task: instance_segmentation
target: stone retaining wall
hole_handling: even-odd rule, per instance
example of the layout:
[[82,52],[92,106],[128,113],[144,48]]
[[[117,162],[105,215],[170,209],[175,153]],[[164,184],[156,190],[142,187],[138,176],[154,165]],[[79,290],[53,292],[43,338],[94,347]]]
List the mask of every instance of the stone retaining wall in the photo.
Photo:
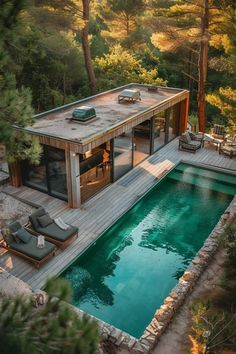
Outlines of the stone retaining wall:
[[231,220],[236,217],[236,195],[209,236],[204,243],[202,247],[198,252],[195,257],[185,271],[183,275],[179,280],[178,284],[173,288],[171,292],[164,301],[163,305],[157,310],[151,322],[146,329],[139,341],[139,344],[144,348],[143,353],[148,353],[154,346],[156,344],[167,327],[175,314],[193,289],[198,279],[212,259],[212,257],[218,248],[220,240],[220,236],[224,233],[225,226],[227,225],[227,221]]
[[[111,325],[104,322],[92,316],[89,316],[97,322],[102,338],[111,342],[119,348],[123,348],[135,354],[149,353],[156,344],[178,310],[193,289],[199,277],[210,262],[213,255],[216,251],[219,245],[220,237],[223,233],[228,221],[236,217],[236,195],[233,200],[209,236],[200,250],[187,268],[177,284],[166,298],[163,304],[156,312],[150,324],[148,325],[140,339],[135,338]],[[43,305],[47,300],[47,294],[40,290],[33,293],[31,289],[27,284],[0,268],[0,295],[10,297],[18,294],[33,295],[35,306]],[[85,312],[71,305],[70,305],[79,316],[83,316]]]

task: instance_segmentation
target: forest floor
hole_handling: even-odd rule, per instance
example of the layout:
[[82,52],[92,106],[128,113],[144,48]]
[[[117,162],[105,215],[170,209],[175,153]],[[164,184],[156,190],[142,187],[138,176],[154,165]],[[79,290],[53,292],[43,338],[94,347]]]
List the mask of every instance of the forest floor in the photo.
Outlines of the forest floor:
[[207,268],[203,273],[199,279],[193,291],[187,299],[169,326],[159,342],[153,352],[155,354],[168,354],[172,353],[177,354],[185,354],[190,353],[190,349],[192,345],[189,335],[191,330],[190,312],[189,309],[192,303],[197,299],[202,297],[212,289],[216,289],[219,283],[224,272],[225,254],[225,250],[221,249],[213,257],[211,262]]
[[0,229],[4,227],[10,223],[17,220],[18,221],[22,224],[24,224],[28,222],[28,216],[33,212],[34,208],[27,204],[1,191],[1,188],[0,191]]

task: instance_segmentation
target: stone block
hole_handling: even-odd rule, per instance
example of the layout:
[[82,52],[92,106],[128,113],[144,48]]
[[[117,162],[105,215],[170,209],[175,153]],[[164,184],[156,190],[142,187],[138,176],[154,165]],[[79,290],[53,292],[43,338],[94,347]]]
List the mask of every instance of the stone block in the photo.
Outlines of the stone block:
[[48,294],[45,292],[41,290],[35,290],[32,296],[33,304],[36,307],[41,306],[46,304],[48,300]]
[[149,348],[148,350],[142,346],[139,342],[137,342],[132,349],[132,354],[144,354],[149,352]]
[[130,339],[131,340],[127,343],[129,344],[127,345],[129,350],[130,350],[134,347],[137,342],[138,341],[134,338]]

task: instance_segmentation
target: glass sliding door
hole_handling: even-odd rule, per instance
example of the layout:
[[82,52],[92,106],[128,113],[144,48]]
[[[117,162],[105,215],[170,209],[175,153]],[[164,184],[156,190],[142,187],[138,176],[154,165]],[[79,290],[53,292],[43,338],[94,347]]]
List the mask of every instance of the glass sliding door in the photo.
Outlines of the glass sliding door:
[[173,107],[174,108],[169,109],[168,120],[168,135],[167,140],[168,142],[172,140],[178,136],[179,128],[179,104],[178,104]]
[[67,199],[67,184],[66,171],[65,152],[64,150],[51,147],[48,146],[46,149],[47,153],[47,168],[48,182],[49,194],[50,194],[61,199]]
[[133,165],[133,134],[132,130],[131,130],[127,132],[115,138],[114,137],[113,148],[113,154],[114,158],[113,169],[113,180],[115,181],[118,179],[130,170],[132,169]]
[[166,132],[166,121],[165,112],[160,112],[162,113],[159,113],[153,117],[153,140],[154,138],[153,145],[153,149],[154,153],[156,151],[163,146],[164,146],[166,137],[165,138]]
[[61,149],[56,148],[49,146],[43,145],[43,151],[41,156],[39,165],[34,165],[30,164],[27,160],[21,162],[21,167],[23,183],[25,185],[39,190],[60,199],[67,200],[67,179],[66,172],[65,151]]
[[133,159],[134,157],[133,165],[135,166],[137,165],[146,158],[150,155],[150,151],[151,133],[151,120],[149,119],[134,127],[134,153]]
[[48,192],[47,178],[46,169],[46,156],[44,152],[43,150],[43,152],[38,165],[33,165],[27,160],[25,160],[21,161],[21,169],[23,182],[26,186],[37,189],[43,192]]
[[110,149],[111,145],[109,141],[89,151],[84,154],[80,154],[78,158],[80,159],[80,179],[81,201],[83,202],[87,200],[97,193],[101,190],[111,182],[111,156]]

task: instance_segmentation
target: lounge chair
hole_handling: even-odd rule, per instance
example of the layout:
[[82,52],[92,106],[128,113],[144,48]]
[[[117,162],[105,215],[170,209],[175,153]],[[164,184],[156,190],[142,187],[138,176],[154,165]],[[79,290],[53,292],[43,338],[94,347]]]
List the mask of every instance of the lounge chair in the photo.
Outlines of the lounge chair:
[[201,149],[202,141],[192,140],[188,132],[184,133],[179,137],[179,150],[184,150],[189,152],[193,152],[195,153],[200,147]]
[[63,229],[58,226],[53,219],[51,219],[45,209],[41,207],[39,209],[29,216],[29,218],[31,225],[30,225],[33,230],[38,233],[45,236],[46,240],[47,240],[55,244],[58,248],[63,249],[67,247],[73,240],[74,238],[78,237],[78,228],[69,224],[67,229]]
[[[0,243],[0,247],[1,247],[18,256],[19,256],[32,263],[38,268],[56,253],[56,246],[49,242],[45,241],[45,244],[43,248],[37,248],[37,234],[26,228],[21,226],[20,222],[14,222],[6,228],[5,233],[2,229],[2,234],[3,238]],[[23,241],[18,238],[16,234],[19,230],[24,230],[25,239]]]

